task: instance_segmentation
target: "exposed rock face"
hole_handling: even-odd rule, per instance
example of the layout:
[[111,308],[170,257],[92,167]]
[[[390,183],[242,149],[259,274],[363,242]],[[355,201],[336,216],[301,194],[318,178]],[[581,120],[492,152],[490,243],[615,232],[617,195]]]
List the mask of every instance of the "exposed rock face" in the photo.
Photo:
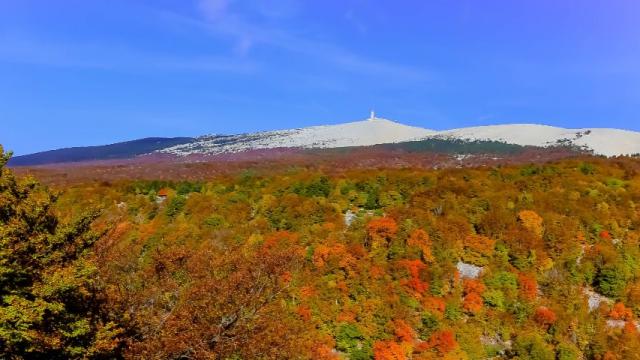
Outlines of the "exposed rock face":
[[476,266],[472,264],[466,263],[459,261],[456,265],[456,267],[459,273],[461,278],[467,278],[474,279],[478,278],[483,269],[483,267]]
[[589,288],[584,288],[583,293],[588,297],[588,301],[589,311],[593,311],[599,308],[602,303],[608,304],[612,304],[613,300],[610,299],[605,296],[600,294]]

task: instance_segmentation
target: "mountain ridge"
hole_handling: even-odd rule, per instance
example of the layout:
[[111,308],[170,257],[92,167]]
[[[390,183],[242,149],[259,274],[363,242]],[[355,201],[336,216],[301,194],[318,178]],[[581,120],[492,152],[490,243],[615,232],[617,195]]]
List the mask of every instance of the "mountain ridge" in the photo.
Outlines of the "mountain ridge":
[[141,155],[147,154],[159,149],[179,144],[185,143],[196,140],[194,138],[186,137],[174,137],[170,138],[160,137],[148,137],[145,138],[103,145],[73,147],[50,150],[12,157],[9,161],[9,166],[27,166],[42,165],[58,163],[77,162],[97,160],[126,159]]
[[377,145],[416,142],[433,139],[456,142],[489,142],[546,148],[561,146],[570,147],[588,153],[607,156],[632,155],[640,153],[640,132],[619,129],[599,128],[569,129],[547,125],[533,124],[511,124],[478,126],[439,131],[406,125],[390,120],[377,117],[373,114],[369,119],[332,125],[322,125],[300,128],[257,132],[232,135],[205,135],[197,137],[165,138],[146,138],[108,145],[60,149],[14,157],[9,164],[13,166],[27,166],[98,160],[129,159],[139,156],[157,154],[164,156],[186,157],[191,156],[212,156],[245,152],[256,150],[268,150],[289,148],[308,149],[320,149],[358,147],[367,147]]

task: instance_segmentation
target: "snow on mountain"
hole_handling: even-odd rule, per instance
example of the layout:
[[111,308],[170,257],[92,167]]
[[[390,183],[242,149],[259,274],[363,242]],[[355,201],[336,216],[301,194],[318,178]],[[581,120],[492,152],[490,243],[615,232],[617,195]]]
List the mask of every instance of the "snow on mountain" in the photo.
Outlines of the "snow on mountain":
[[158,152],[183,156],[193,154],[206,154],[211,155],[240,152],[250,150],[278,148],[330,148],[364,146],[422,140],[434,138],[473,141],[495,141],[525,146],[534,146],[545,147],[563,145],[572,146],[601,155],[610,156],[640,154],[640,132],[601,128],[579,129],[567,129],[544,125],[526,124],[499,125],[471,127],[441,131],[436,131],[404,125],[393,121],[376,117],[373,113],[368,120],[359,121],[335,125],[317,126],[287,130],[271,131],[233,135],[210,135],[199,137],[194,141],[158,150]]
[[438,132],[427,137],[446,138],[474,141],[479,140],[485,140],[496,141],[525,146],[539,146],[544,147],[562,145],[573,145],[599,155],[611,156],[636,154],[640,153],[640,132],[636,132],[616,129],[597,128],[575,129],[567,129],[543,125],[527,124],[515,124],[511,125],[499,125],[472,127],[442,131]]
[[310,127],[297,129],[273,131],[234,135],[210,135],[197,138],[195,142],[175,146],[160,150],[159,152],[177,155],[202,154],[213,155],[217,154],[239,152],[248,150],[278,148],[331,148],[357,146],[367,146],[379,144],[396,143],[420,139],[436,133],[433,131],[422,128],[409,126],[388,120],[372,116],[370,119],[342,124]]

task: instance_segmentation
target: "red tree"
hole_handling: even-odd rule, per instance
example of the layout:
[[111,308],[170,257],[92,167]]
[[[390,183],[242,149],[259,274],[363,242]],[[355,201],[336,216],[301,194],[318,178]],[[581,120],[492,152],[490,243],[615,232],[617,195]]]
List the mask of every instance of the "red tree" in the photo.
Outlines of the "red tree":
[[436,331],[438,332],[433,333],[427,342],[430,348],[434,348],[442,355],[446,354],[454,349],[457,345],[453,331],[448,330]]
[[400,345],[395,342],[391,341],[376,341],[373,347],[375,360],[405,360],[406,356],[404,350]]
[[415,338],[415,333],[413,329],[406,322],[402,320],[395,320],[394,323],[394,332],[397,339],[402,342],[412,342]]
[[410,278],[404,282],[406,285],[418,294],[423,294],[428,288],[428,284],[421,279],[420,276],[421,272],[426,269],[426,265],[420,260],[405,260],[400,260],[400,265],[404,267],[409,272]]
[[520,292],[523,298],[527,300],[534,300],[537,295],[537,282],[535,278],[524,274],[520,274],[519,277]]
[[476,293],[481,295],[486,289],[486,288],[482,282],[478,280],[472,279],[465,279],[463,283],[464,293],[465,294]]
[[534,317],[535,321],[539,324],[545,326],[549,326],[555,323],[557,319],[557,317],[555,313],[550,309],[546,307],[542,306],[536,310]]
[[626,320],[624,321],[630,320],[633,316],[632,310],[626,307],[622,302],[617,302],[613,307],[609,313],[609,315],[612,319],[619,320]]
[[463,301],[463,309],[466,311],[474,314],[478,312],[482,309],[483,303],[482,297],[477,293],[474,292],[467,295],[465,297]]

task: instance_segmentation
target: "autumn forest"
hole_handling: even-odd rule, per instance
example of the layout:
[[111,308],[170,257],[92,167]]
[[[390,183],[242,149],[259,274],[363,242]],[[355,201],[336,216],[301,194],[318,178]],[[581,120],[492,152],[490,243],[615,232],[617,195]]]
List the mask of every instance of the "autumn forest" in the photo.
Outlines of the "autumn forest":
[[0,357],[10,359],[365,359],[388,360],[413,359],[640,359],[640,161],[636,158],[579,157],[537,164],[503,165],[444,169],[404,168],[334,170],[289,166],[255,169],[249,168],[194,180],[148,179],[112,180],[89,179],[57,185],[6,167],[7,154],[0,161]]

